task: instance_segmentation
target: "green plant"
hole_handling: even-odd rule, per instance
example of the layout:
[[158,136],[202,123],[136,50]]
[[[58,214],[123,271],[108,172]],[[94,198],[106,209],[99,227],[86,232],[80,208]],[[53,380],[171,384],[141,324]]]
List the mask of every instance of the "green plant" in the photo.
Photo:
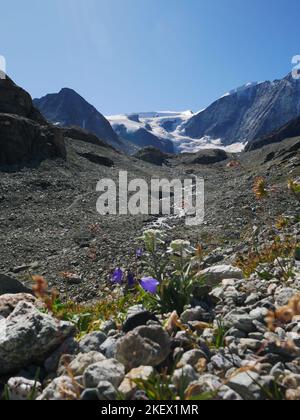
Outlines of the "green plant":
[[[282,275],[286,281],[290,276],[290,274],[282,264],[280,260],[282,258],[288,258],[293,256],[297,245],[295,238],[290,237],[286,236],[284,240],[277,236],[274,239],[271,245],[267,245],[260,249],[253,249],[249,251],[247,255],[238,255],[235,264],[237,267],[241,268],[245,275],[248,277],[255,272],[257,272],[257,268],[262,264],[268,263],[272,265],[276,260],[281,267]],[[269,273],[263,272],[257,273],[263,278],[267,277]]]
[[150,275],[156,278],[159,284],[156,293],[149,293],[141,291],[143,305],[150,309],[164,314],[176,310],[180,315],[186,306],[191,304],[195,296],[196,289],[205,283],[205,279],[199,277],[198,273],[200,269],[203,255],[202,247],[199,244],[196,249],[191,246],[190,242],[181,240],[173,241],[168,248],[160,231],[150,230],[145,232],[143,238],[146,251],[143,257],[144,270]]
[[165,374],[154,374],[147,380],[139,379],[133,380],[137,386],[139,391],[142,391],[145,396],[145,399],[152,401],[173,401],[177,400],[177,394],[173,387],[171,379],[169,375]]
[[102,322],[113,318],[117,323],[121,324],[126,317],[129,307],[135,305],[140,302],[141,297],[139,292],[124,293],[121,288],[115,288],[117,289],[104,291],[102,296],[99,301],[93,304],[79,304],[72,302],[63,303],[57,299],[52,306],[52,312],[55,317],[61,320],[72,322],[76,326],[79,337],[93,331],[99,330]]
[[217,349],[219,349],[225,347],[225,340],[228,334],[229,328],[226,328],[222,320],[223,319],[218,319],[216,328],[214,330],[214,338],[213,347]]
[[173,385],[171,376],[164,373],[161,374],[154,374],[147,380],[138,379],[134,381],[137,386],[139,391],[142,391],[146,400],[155,401],[203,401],[210,400],[214,398],[217,392],[191,392],[195,390],[188,388],[189,380],[183,376],[178,387],[177,388]]

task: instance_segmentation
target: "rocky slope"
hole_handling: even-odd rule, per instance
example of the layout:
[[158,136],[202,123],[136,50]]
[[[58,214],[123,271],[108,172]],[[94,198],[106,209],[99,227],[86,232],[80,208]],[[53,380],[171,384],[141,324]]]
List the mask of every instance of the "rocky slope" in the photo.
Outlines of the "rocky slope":
[[254,140],[270,133],[287,123],[292,119],[298,117],[300,113],[300,81],[292,78],[290,74],[282,80],[247,85],[243,88],[229,93],[214,103],[203,111],[197,114],[187,121],[181,128],[182,134],[191,138],[200,139],[204,137],[208,137],[212,139],[220,139],[223,145],[230,145],[236,143],[243,143],[250,142]]
[[258,149],[269,144],[277,143],[287,138],[300,137],[300,117],[294,119],[286,124],[282,127],[268,135],[254,140],[250,142],[247,145],[245,150],[248,151]]
[[69,128],[73,126],[81,128],[94,134],[99,138],[118,149],[127,149],[127,147],[117,135],[105,117],[101,114],[91,105],[72,89],[65,88],[56,94],[50,94],[40,99],[35,99],[34,102],[35,107],[40,110],[40,111],[46,119],[56,125]]
[[0,127],[1,132],[0,141],[0,165],[26,164],[33,161],[37,162],[45,159],[58,157],[65,158],[66,152],[62,133],[54,127],[48,124],[39,112],[33,105],[30,95],[22,89],[14,84],[12,80],[8,78],[0,80]]
[[[20,94],[20,100],[1,105],[9,125],[0,126],[1,151],[5,151],[5,161],[0,164],[0,242],[1,246],[0,275],[0,392],[4,399],[73,400],[113,400],[118,398],[147,400],[151,397],[147,385],[137,386],[135,379],[164,381],[165,398],[205,399],[222,400],[300,399],[299,293],[300,289],[299,249],[293,248],[293,253],[260,264],[249,274],[237,266],[240,256],[248,257],[254,248],[266,257],[266,247],[272,247],[274,234],[282,250],[288,237],[300,243],[299,205],[287,188],[287,179],[300,177],[299,154],[300,137],[290,138],[236,155],[217,150],[202,151],[196,154],[169,155],[150,148],[133,157],[124,155],[89,133],[81,130],[56,128],[46,122],[32,106],[29,96],[8,80],[5,89],[12,90],[8,97]],[[185,239],[185,244],[201,245],[201,263],[199,267],[199,293],[181,314],[161,313],[140,306],[126,288],[112,285],[111,276],[115,268],[145,275],[143,262],[137,258],[136,248],[141,247],[140,234],[152,227],[162,229],[168,248],[173,239]],[[184,218],[169,216],[100,216],[96,211],[97,198],[96,185],[100,178],[109,178],[118,182],[120,170],[127,171],[129,179],[141,178],[149,181],[153,178],[179,179],[196,175],[205,179],[205,220],[202,226],[186,227]],[[6,165],[11,141],[19,151],[18,137],[13,134],[6,144],[7,130],[19,130],[19,124],[24,124],[20,143],[50,142],[53,129],[62,135],[65,153],[55,157],[43,148],[42,159],[36,160],[39,149],[31,147],[18,160],[28,159],[27,165]],[[263,176],[270,188],[271,199],[262,202],[255,200],[252,188],[258,175]],[[37,276],[34,290],[38,298],[31,293],[33,275],[46,277],[50,290],[57,290],[61,301],[53,300],[57,295],[47,295],[42,278]],[[31,135],[27,126],[36,125],[50,134],[45,136]],[[96,318],[84,329],[87,314],[95,310]],[[65,303],[72,311],[67,321],[61,311]]]

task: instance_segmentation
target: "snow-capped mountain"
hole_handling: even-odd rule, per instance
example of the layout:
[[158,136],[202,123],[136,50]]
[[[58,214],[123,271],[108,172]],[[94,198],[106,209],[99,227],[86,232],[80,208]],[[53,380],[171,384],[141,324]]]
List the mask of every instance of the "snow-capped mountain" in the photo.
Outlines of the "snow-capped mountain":
[[103,115],[74,91],[70,89],[63,89],[60,93],[49,95],[33,102],[36,106],[47,119],[63,126],[79,126],[93,133],[115,147],[131,155],[144,147],[154,147],[166,153],[194,153],[202,149],[217,148],[230,152],[241,152],[247,144],[272,133],[300,115],[300,81],[293,79],[290,74],[282,80],[259,82],[252,82],[228,92],[209,106],[195,114],[191,111],[179,112],[168,111],[156,112],[142,112],[104,117]]
[[169,153],[193,153],[203,149],[214,148],[218,148],[233,152],[239,152],[243,149],[245,145],[241,143],[236,143],[233,145],[223,145],[221,138],[213,138],[209,136],[204,136],[200,139],[195,139],[184,134],[184,126],[192,118],[198,115],[190,111],[178,112],[164,111],[158,112],[144,112],[132,114],[126,114],[110,116],[106,117],[117,134],[122,138],[130,141],[140,147],[152,146]]
[[218,139],[224,147],[241,145],[245,145],[249,142],[273,132],[300,115],[300,81],[292,78],[291,73],[283,79],[271,82],[251,83],[228,93],[201,112],[191,118],[181,126],[180,133],[185,136],[202,141],[203,137],[208,137],[211,139]]
[[122,115],[108,116],[107,118],[118,135],[122,138],[131,141],[139,147],[145,147],[150,146],[158,148],[163,151],[169,153],[173,153],[178,151],[176,141],[178,137],[177,132],[178,128],[194,114],[190,111],[182,112],[176,112],[166,111],[164,112],[144,112],[127,115]]

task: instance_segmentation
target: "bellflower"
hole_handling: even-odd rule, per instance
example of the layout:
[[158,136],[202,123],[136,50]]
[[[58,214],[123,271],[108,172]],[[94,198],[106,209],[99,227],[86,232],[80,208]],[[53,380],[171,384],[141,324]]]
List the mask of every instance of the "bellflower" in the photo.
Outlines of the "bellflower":
[[136,255],[139,259],[140,258],[143,256],[144,252],[142,248],[138,248],[136,251]]
[[117,268],[113,273],[113,274],[111,279],[114,284],[120,284],[118,285],[122,284],[123,276],[123,271],[119,268]]
[[129,288],[133,288],[135,286],[136,282],[134,275],[130,272],[128,272],[127,279],[128,284]]
[[140,284],[143,289],[147,292],[154,295],[157,294],[157,290],[160,283],[159,282],[159,281],[153,278],[149,277],[145,277],[140,280]]

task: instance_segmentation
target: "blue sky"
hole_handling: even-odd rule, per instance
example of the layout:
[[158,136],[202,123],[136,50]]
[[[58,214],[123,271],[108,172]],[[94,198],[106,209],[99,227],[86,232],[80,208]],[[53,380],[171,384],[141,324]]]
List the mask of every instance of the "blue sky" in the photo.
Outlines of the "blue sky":
[[6,57],[8,72],[14,80],[28,90],[33,97],[39,97],[47,93],[59,91],[62,87],[71,87],[76,90],[106,115],[120,113],[161,110],[200,110],[227,91],[246,82],[280,78],[291,70],[291,57],[300,53],[300,39],[299,28],[300,0],[83,0],[10,0],[1,4],[0,25],[0,54]]

